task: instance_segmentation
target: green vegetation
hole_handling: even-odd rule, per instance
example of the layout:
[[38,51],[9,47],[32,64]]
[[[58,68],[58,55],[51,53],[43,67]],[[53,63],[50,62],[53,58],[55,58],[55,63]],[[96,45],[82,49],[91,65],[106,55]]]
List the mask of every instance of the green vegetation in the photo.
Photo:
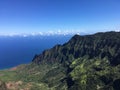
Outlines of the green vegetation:
[[107,87],[107,90],[114,90],[114,81],[120,79],[120,75],[119,68],[120,70],[120,65],[115,66],[111,66],[109,62],[107,61],[109,60],[104,60],[96,59],[98,58],[86,60],[80,58],[74,61],[75,63],[76,61],[76,64],[72,63],[71,66],[72,70],[73,69],[70,73],[70,76],[75,83],[73,86],[75,85],[76,86],[79,88],[81,89],[79,90],[88,90],[89,87],[89,90],[106,90]]
[[83,36],[76,35],[72,37],[70,41],[62,45],[57,45],[49,50],[45,50],[42,54],[38,55],[35,55],[35,56],[30,64],[17,66],[15,70],[9,69],[11,70],[6,70],[0,71],[0,90],[21,90],[19,89],[26,90],[120,90],[120,32],[107,32],[105,33],[98,33],[93,35],[89,35]]
[[[11,86],[7,89],[4,90],[17,90],[21,89],[26,90],[27,87],[28,89],[29,90],[57,90],[55,89],[59,90],[61,90],[63,89],[59,89],[62,88],[64,89],[63,90],[65,90],[64,87],[65,89],[66,88],[65,84],[60,81],[61,79],[65,78],[66,70],[63,68],[61,67],[64,67],[59,64],[56,64],[58,63],[51,65],[53,64],[45,64],[37,65],[33,63],[30,64],[26,65],[21,65],[16,68],[16,70],[4,70],[2,71],[1,69],[0,73],[1,77],[0,75],[0,81],[4,83],[5,82],[6,84],[10,84]],[[16,83],[21,82],[21,84],[19,85]],[[1,86],[0,88],[2,88]]]

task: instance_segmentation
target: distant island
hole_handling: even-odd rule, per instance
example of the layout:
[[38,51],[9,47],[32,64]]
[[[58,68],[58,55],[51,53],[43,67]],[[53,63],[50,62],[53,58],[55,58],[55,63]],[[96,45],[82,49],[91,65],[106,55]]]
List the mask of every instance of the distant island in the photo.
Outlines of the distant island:
[[9,69],[0,71],[0,90],[120,90],[120,32],[116,32],[112,31],[110,32],[102,32],[91,35],[85,35],[81,36],[79,35],[75,35],[66,43],[62,45],[57,45],[50,49],[48,49],[44,51],[40,54],[34,56],[32,62],[28,64],[19,65],[19,66]]

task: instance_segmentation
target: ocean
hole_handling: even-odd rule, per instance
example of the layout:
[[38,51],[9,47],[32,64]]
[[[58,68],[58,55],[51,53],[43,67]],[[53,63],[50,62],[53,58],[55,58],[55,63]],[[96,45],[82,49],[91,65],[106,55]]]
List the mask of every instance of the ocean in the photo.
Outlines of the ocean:
[[20,64],[26,64],[31,62],[35,54],[39,54],[43,52],[41,51],[45,51],[44,50],[52,48],[54,45],[59,44],[63,44],[69,40],[72,36],[70,35],[65,35],[67,36],[61,35],[58,35],[54,36],[30,36],[26,37],[16,36],[11,37],[7,36],[0,36],[0,69],[5,69],[10,68],[16,66]]

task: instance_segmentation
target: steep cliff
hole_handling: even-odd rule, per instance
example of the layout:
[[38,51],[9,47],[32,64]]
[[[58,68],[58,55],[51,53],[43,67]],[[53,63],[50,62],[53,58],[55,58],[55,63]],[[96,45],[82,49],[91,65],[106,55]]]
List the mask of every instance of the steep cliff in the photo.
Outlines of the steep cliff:
[[97,57],[101,59],[105,58],[106,57],[110,61],[111,65],[116,65],[120,64],[120,32],[108,32],[104,33],[99,33],[92,35],[81,36],[77,35],[74,36],[69,40],[70,41],[62,45],[57,45],[52,48],[48,50],[45,50],[42,54],[38,55],[35,56],[33,60],[33,62],[38,63],[36,64],[43,62],[47,62],[45,61],[53,63],[56,62],[71,62],[75,59],[79,58],[80,57],[85,57],[83,58],[88,57],[86,58],[91,59]]
[[67,69],[65,72],[66,77],[61,79],[67,83],[67,88],[70,90],[109,90],[107,89],[114,90],[118,90],[120,89],[119,84],[120,86],[120,68],[119,70],[120,64],[120,32],[107,32],[105,33],[99,33],[92,35],[81,36],[77,35],[73,36],[68,42],[62,45],[57,45],[54,47],[48,50],[45,50],[42,54],[34,56],[33,62],[39,65],[42,64],[53,64],[57,63],[61,64],[63,68]]

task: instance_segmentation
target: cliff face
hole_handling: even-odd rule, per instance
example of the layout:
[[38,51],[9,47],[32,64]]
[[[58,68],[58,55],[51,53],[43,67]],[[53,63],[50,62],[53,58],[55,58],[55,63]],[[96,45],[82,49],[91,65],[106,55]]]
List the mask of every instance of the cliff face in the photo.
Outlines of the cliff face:
[[63,63],[61,62],[66,62],[70,63],[71,62],[75,59],[80,58],[78,57],[82,57],[90,59],[97,57],[101,59],[106,58],[110,61],[111,65],[116,65],[120,64],[120,32],[108,32],[104,33],[99,33],[92,35],[81,36],[77,35],[73,36],[70,41],[62,45],[57,45],[54,47],[48,50],[45,50],[42,54],[38,55],[35,56],[33,60],[33,62],[37,63],[46,62],[46,61],[49,62],[59,62]]
[[[51,71],[53,72],[57,72],[53,74],[55,78],[58,78],[58,74],[62,75],[61,76],[61,78],[57,79],[59,81],[60,81],[59,84],[58,88],[62,88],[60,82],[64,83],[65,87],[69,90],[120,90],[120,86],[119,88],[120,82],[120,32],[108,32],[104,33],[99,33],[92,35],[81,36],[77,35],[73,36],[68,42],[62,45],[57,45],[54,47],[48,50],[45,50],[42,54],[34,56],[33,63],[40,65],[53,65],[56,63],[60,64],[61,66],[54,70]],[[53,77],[51,73],[50,75],[49,71],[46,75],[45,79],[47,79],[49,78],[47,77],[48,75],[50,80],[56,81],[57,80],[56,79],[52,79]],[[63,75],[59,72],[58,73],[59,69],[60,71],[64,71],[64,75],[62,76]],[[48,81],[48,85],[50,84],[49,80]],[[63,70],[60,69],[63,68]]]

